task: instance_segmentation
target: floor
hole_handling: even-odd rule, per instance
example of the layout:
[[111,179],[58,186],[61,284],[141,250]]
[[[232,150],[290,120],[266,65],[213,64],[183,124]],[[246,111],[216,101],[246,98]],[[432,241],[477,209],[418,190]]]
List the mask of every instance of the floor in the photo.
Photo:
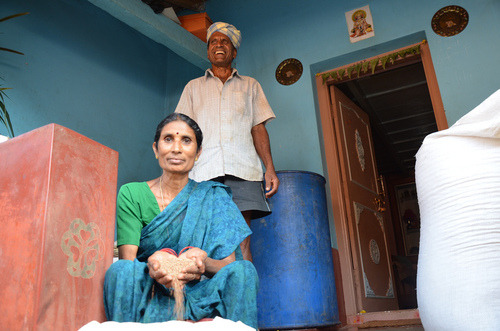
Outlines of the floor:
[[280,329],[268,330],[271,331],[349,331],[368,330],[375,331],[379,330],[384,331],[420,331],[424,330],[420,320],[418,309],[405,309],[407,310],[387,311],[359,314],[351,316],[347,319],[349,324],[345,326],[338,325],[334,326],[323,327],[303,329]]
[[[340,327],[336,326],[319,328],[309,329],[288,329],[268,330],[271,331],[359,331],[357,330],[366,331],[420,331],[424,331],[423,325],[410,325],[408,326],[404,326],[382,327],[374,327],[362,328],[354,326],[348,326]],[[260,330],[263,331],[265,330]]]

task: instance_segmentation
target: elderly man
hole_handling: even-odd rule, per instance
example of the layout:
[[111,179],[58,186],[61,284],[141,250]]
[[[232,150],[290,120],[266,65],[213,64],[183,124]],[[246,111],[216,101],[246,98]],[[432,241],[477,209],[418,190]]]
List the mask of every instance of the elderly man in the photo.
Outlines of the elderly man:
[[[277,193],[279,182],[273,164],[268,133],[264,125],[275,117],[259,83],[253,78],[240,75],[236,69],[232,68],[232,62],[235,58],[241,42],[241,33],[233,25],[217,21],[207,30],[207,54],[212,67],[206,70],[205,75],[189,82],[183,92],[175,112],[186,114],[195,120],[201,128],[205,137],[202,154],[191,172],[190,177],[197,181],[216,180],[229,186],[233,193],[233,199],[249,226],[251,219],[265,216],[271,212],[265,199]],[[250,236],[241,245],[243,256],[246,260],[252,260],[250,249]],[[265,177],[262,169],[261,160],[265,168]],[[261,183],[265,179],[265,192]]]

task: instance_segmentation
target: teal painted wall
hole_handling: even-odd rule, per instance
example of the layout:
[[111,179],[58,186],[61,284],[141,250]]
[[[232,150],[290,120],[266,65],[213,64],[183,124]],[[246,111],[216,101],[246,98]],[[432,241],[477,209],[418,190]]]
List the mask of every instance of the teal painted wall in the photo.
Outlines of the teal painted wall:
[[[427,38],[430,49],[449,125],[454,123],[500,87],[500,68],[495,64],[500,50],[500,37],[496,29],[487,22],[496,22],[500,16],[500,0],[460,0],[452,2],[441,0],[377,0],[357,0],[343,1],[321,0],[310,1],[288,0],[258,0],[248,1],[220,0],[207,2],[207,11],[212,20],[230,22],[242,31],[242,43],[236,61],[236,66],[241,73],[256,78],[261,84],[277,118],[267,125],[270,136],[273,156],[277,170],[298,170],[311,171],[328,177],[322,147],[321,128],[316,101],[315,74],[415,43]],[[463,32],[453,37],[442,37],[435,34],[431,27],[431,19],[436,11],[451,4],[461,6],[469,12],[469,24]],[[375,37],[350,44],[344,13],[369,4],[374,23]],[[297,83],[289,86],[280,85],[275,78],[275,71],[280,62],[288,58],[297,58],[302,62],[304,70],[303,75]],[[332,246],[337,247],[333,219],[330,215]],[[327,189],[328,202],[330,193]]]
[[[465,31],[456,36],[446,38],[436,35],[431,28],[431,19],[435,11],[451,3],[443,0],[365,0],[336,1],[320,0],[306,2],[295,0],[219,0],[207,2],[207,10],[212,20],[232,22],[243,32],[243,41],[235,64],[242,74],[254,77],[261,83],[278,118],[268,124],[276,170],[305,170],[327,175],[323,164],[322,143],[315,100],[314,74],[426,39],[429,43],[437,77],[450,126],[500,87],[500,69],[494,64],[500,49],[500,37],[493,26],[500,14],[500,0],[460,0],[452,3],[466,8],[471,19]],[[24,52],[25,57],[0,51],[0,75],[4,80],[2,84],[9,87],[7,104],[17,135],[52,122],[66,126],[120,152],[119,183],[153,178],[160,172],[150,150],[153,132],[158,121],[174,109],[184,86],[191,79],[201,75],[203,71],[99,9],[86,0],[3,0],[0,9],[0,17],[29,10],[30,15],[0,23],[0,45]],[[348,38],[344,12],[369,4],[374,19],[375,37],[351,44]],[[291,57],[299,59],[305,68],[302,78],[291,86],[279,85],[275,79],[275,69],[281,61]],[[0,135],[6,131],[0,127]]]
[[[187,81],[202,74],[202,70],[194,66],[170,51],[165,47],[149,39],[85,0],[3,0],[0,9],[0,17],[28,11],[28,15],[0,23],[0,45],[23,52],[23,56],[0,51],[0,75],[3,79],[1,85],[13,88],[7,92],[9,97],[6,102],[17,135],[50,123],[56,123],[72,129],[115,150],[120,153],[118,184],[134,181],[151,179],[159,174],[159,168],[151,150],[152,141],[157,123],[168,113],[172,112]],[[0,127],[0,134],[6,134],[5,128]]]
[[[500,34],[487,22],[495,22],[500,16],[500,0],[461,0],[452,2],[441,0],[424,0],[420,1],[404,0],[358,0],[342,1],[320,0],[311,1],[285,0],[261,0],[247,1],[219,0],[207,2],[207,11],[212,20],[232,22],[242,32],[243,38],[236,62],[236,66],[242,74],[254,77],[261,83],[268,99],[278,118],[268,125],[273,155],[278,170],[303,170],[325,174],[322,161],[321,140],[318,129],[317,113],[312,78],[315,73],[379,54],[383,48],[403,42],[402,47],[421,38],[428,39],[437,77],[450,126],[500,87],[500,68],[494,64],[500,49]],[[431,19],[436,11],[450,4],[462,6],[468,11],[470,19],[467,28],[461,33],[452,37],[440,37],[431,30]],[[374,21],[375,37],[350,44],[347,32],[345,12],[369,4]],[[297,58],[303,63],[304,74],[298,82],[290,86],[280,85],[275,79],[275,71],[280,62],[288,58]]]

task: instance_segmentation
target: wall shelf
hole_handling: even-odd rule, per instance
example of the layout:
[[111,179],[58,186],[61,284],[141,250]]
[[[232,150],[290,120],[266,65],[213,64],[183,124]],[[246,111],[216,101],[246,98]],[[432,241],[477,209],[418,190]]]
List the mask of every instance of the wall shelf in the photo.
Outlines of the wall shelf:
[[90,2],[149,38],[165,46],[192,64],[204,70],[209,67],[206,50],[206,44],[176,23],[161,14],[155,14],[148,5],[139,0],[87,0]]

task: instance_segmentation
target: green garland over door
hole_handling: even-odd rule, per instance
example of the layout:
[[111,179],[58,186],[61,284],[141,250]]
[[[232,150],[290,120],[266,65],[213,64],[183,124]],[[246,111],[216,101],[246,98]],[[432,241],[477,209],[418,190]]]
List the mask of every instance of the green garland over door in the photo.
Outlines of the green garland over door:
[[347,79],[351,79],[352,75],[355,74],[359,77],[361,73],[367,73],[370,68],[372,75],[378,66],[384,70],[386,70],[387,63],[394,64],[396,60],[405,58],[409,55],[420,55],[420,46],[427,41],[425,39],[422,43],[406,48],[390,54],[359,62],[345,68],[330,71],[325,73],[319,74],[317,76],[321,75],[323,80],[323,84],[330,78],[336,81],[341,81]]

